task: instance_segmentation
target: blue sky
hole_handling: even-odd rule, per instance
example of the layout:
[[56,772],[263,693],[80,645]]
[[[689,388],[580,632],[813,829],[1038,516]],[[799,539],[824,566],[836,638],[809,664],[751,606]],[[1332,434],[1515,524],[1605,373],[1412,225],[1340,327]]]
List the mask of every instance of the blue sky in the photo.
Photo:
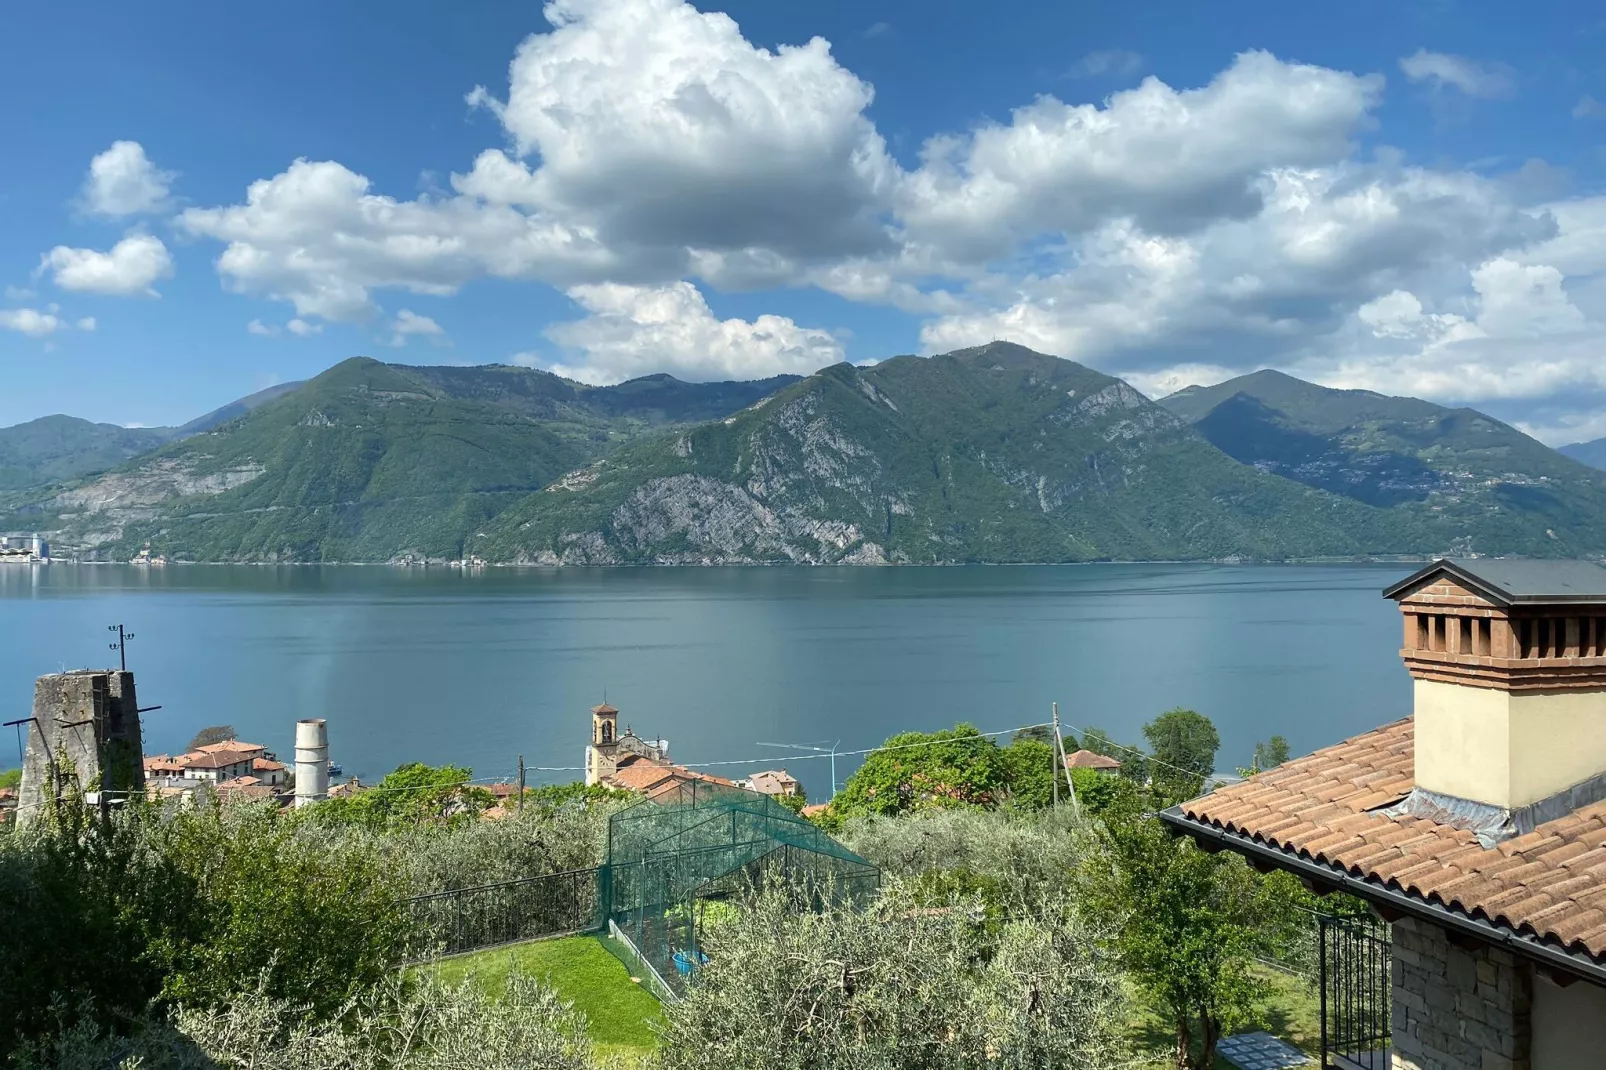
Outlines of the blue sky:
[[1150,394],[1272,365],[1317,381],[1474,404],[1556,442],[1606,435],[1606,13],[1587,3],[1142,4],[739,2],[695,8],[668,0],[356,5],[292,1],[272,6],[107,3],[7,5],[0,31],[0,167],[0,426],[57,411],[118,423],[173,424],[273,382],[304,378],[354,353],[413,363],[523,362],[599,382],[664,370],[688,378],[750,377],[1008,338],[1127,378]]

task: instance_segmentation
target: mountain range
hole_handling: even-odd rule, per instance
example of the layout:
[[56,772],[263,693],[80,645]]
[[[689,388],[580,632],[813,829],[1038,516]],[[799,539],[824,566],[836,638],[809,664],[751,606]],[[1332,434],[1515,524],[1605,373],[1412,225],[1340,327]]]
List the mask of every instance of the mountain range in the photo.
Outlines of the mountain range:
[[1599,469],[1606,469],[1606,438],[1570,444],[1559,448],[1559,452],[1592,467]]
[[840,363],[808,377],[689,384],[663,375],[597,388],[524,367],[403,367],[355,357],[304,383],[279,386],[178,428],[137,431],[72,421],[80,451],[45,446],[44,420],[1,431],[0,528],[46,531],[83,555],[123,560],[142,545],[181,561],[312,561],[481,560],[537,564],[935,563],[1185,559],[1279,560],[1468,552],[1557,556],[1606,555],[1606,476],[1479,412],[1359,391],[1336,391],[1267,371],[1151,401],[1122,380],[1005,342],[930,357],[897,356],[867,368]]

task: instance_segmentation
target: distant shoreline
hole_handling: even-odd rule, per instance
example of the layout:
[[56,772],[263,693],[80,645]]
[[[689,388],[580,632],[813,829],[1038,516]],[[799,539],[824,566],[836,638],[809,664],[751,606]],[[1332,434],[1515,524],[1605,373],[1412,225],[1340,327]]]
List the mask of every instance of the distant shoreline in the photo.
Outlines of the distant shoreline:
[[612,564],[558,565],[510,562],[489,562],[476,566],[453,563],[418,564],[370,561],[170,561],[162,565],[141,565],[120,561],[79,561],[59,558],[33,563],[39,565],[132,567],[158,572],[169,568],[204,567],[295,568],[332,567],[388,568],[411,571],[447,571],[471,573],[491,569],[511,569],[552,572],[586,569],[700,569],[721,568],[744,569],[921,569],[1165,565],[1272,566],[1379,565],[1426,563],[1449,555],[1372,555],[1351,557],[1322,557],[1269,560],[1230,558],[1063,561],[875,563],[717,562],[673,564],[642,562]]

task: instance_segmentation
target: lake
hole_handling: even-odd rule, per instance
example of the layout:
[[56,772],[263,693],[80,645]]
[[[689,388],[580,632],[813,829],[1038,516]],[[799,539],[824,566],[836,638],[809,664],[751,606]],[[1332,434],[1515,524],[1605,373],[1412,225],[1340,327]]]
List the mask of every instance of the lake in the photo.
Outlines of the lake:
[[[512,776],[522,752],[536,782],[578,779],[591,706],[606,698],[641,735],[666,737],[677,762],[744,762],[709,769],[727,776],[784,764],[818,799],[829,793],[829,763],[760,744],[799,743],[853,750],[874,746],[896,731],[943,728],[963,719],[988,732],[1047,720],[1055,700],[1069,729],[1096,724],[1121,742],[1139,742],[1142,723],[1178,705],[1213,718],[1223,739],[1219,770],[1247,763],[1255,741],[1284,734],[1296,755],[1409,713],[1411,684],[1399,660],[1398,610],[1379,591],[1412,566],[1233,566],[1177,564],[928,568],[490,569],[478,573],[351,566],[172,566],[57,565],[0,567],[0,721],[28,715],[35,676],[64,668],[115,665],[106,625],[123,624],[137,636],[127,647],[143,706],[146,753],[180,750],[202,726],[227,723],[290,760],[296,718],[327,717],[333,759],[367,780],[409,761],[467,764],[478,777]],[[16,765],[15,742],[0,738],[0,768]],[[857,758],[840,758],[839,779],[856,767]]]

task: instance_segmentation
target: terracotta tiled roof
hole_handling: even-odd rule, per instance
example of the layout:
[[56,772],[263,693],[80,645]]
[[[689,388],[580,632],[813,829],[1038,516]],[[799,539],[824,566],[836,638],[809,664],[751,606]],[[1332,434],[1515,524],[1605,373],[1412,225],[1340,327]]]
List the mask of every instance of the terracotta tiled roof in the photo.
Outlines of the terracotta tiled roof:
[[265,753],[266,749],[263,745],[233,740],[227,740],[217,743],[202,746],[189,753],[214,754],[222,755],[229,754],[239,754],[248,755]]
[[799,781],[784,770],[766,770],[752,775],[748,782],[752,790],[761,794],[776,795],[794,793],[800,785]]
[[238,764],[248,763],[251,759],[246,755],[233,751],[223,751],[221,752],[190,752],[179,759],[185,769],[217,770],[225,769]]
[[282,771],[286,768],[283,763],[259,757],[253,760],[252,767],[254,771],[266,771],[271,772]]
[[639,757],[634,757],[622,762],[614,773],[604,778],[604,782],[610,787],[650,794],[672,788],[677,784],[689,782],[702,782],[735,787],[734,783],[726,779],[696,772],[686,768]]
[[1121,768],[1121,763],[1116,759],[1084,749],[1079,749],[1066,757],[1065,763],[1068,768],[1086,768],[1098,770],[1117,770]]
[[1186,817],[1346,872],[1350,876],[1596,959],[1606,961],[1606,802],[1593,804],[1487,849],[1471,833],[1418,817],[1389,818],[1379,811],[1403,799],[1413,789],[1413,721],[1406,719],[1342,742],[1187,803],[1180,808]]

